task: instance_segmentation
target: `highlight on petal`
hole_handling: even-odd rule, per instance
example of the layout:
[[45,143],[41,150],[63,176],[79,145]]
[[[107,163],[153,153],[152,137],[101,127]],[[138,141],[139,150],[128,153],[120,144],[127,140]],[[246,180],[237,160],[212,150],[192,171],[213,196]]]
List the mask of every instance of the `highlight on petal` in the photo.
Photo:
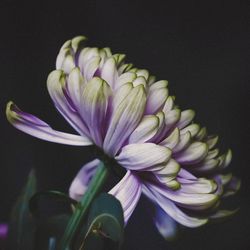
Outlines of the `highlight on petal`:
[[80,201],[82,197],[86,191],[90,182],[96,171],[98,164],[99,166],[100,160],[96,159],[84,165],[77,174],[73,181],[72,182],[69,189],[69,193],[70,197],[78,201]]
[[[151,143],[144,143],[142,144],[130,144],[123,147],[121,153],[117,156],[115,158],[118,162],[120,164],[124,167],[131,170],[150,170],[154,169],[154,166],[157,165],[166,163],[169,159],[171,155],[171,150],[168,149],[168,148]],[[158,166],[155,167],[158,168]]]
[[87,137],[60,132],[52,129],[49,125],[38,118],[30,114],[24,112],[19,109],[12,101],[7,104],[6,112],[7,118],[12,125],[18,129],[28,134],[46,141],[54,142],[62,144],[78,146],[85,146],[93,144]]
[[125,224],[127,223],[135,208],[138,202],[141,195],[141,184],[139,180],[132,172],[128,170],[126,174],[119,183],[110,190],[109,193],[113,195],[120,201],[124,211],[124,216]]

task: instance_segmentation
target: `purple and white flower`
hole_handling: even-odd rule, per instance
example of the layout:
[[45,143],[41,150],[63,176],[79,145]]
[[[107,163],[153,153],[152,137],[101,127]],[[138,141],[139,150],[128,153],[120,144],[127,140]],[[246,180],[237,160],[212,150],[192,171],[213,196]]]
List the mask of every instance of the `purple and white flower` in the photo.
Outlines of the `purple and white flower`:
[[[167,88],[168,82],[164,80],[156,81],[154,76],[151,76],[147,70],[136,68],[124,62],[125,54],[112,54],[109,48],[102,49],[85,47],[85,37],[76,37],[63,45],[56,60],[56,68],[48,77],[47,84],[48,90],[56,108],[76,131],[78,135],[60,132],[53,129],[46,123],[33,115],[23,112],[10,101],[7,106],[7,118],[15,127],[24,132],[44,140],[70,145],[82,146],[95,145],[120,165],[126,169],[126,175],[108,192],[120,200],[124,211],[125,222],[127,222],[134,210],[142,193],[146,195],[152,201],[156,208],[155,223],[161,233],[165,236],[169,235],[168,224],[173,220],[187,227],[197,227],[203,225],[211,219],[226,216],[232,212],[225,210],[220,210],[218,205],[223,197],[234,194],[239,188],[240,184],[238,180],[230,174],[223,175],[222,171],[230,164],[232,154],[230,150],[225,154],[219,156],[219,150],[215,146],[219,137],[207,135],[206,127],[201,127],[192,121],[196,113],[190,109],[182,111],[174,104],[174,97],[170,96]],[[71,197],[79,200],[84,193],[100,161],[96,159],[83,166],[73,181],[69,191]]]

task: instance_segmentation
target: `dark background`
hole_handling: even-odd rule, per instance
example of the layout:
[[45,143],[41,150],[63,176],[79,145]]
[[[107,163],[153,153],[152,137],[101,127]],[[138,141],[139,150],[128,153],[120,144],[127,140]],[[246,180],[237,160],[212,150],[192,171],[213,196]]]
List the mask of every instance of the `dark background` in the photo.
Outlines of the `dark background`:
[[0,210],[0,221],[7,221],[10,209],[25,180],[29,170],[34,166],[37,170],[40,189],[57,189],[65,192],[77,170],[91,157],[91,150],[49,143],[35,139],[16,130],[5,120],[5,105],[8,100],[13,100],[24,110],[40,117],[56,129],[71,132],[72,130],[54,108],[46,89],[46,80],[48,73],[54,69],[55,58],[62,43],[68,39],[81,34],[89,36],[89,45],[101,47],[106,46],[111,47],[113,52],[121,52],[127,54],[127,61],[132,62],[138,67],[147,69],[159,79],[168,79],[170,93],[177,96],[176,102],[183,108],[193,108],[196,112],[196,121],[208,127],[209,131],[220,135],[220,144],[222,151],[229,147],[233,150],[234,155],[231,167],[233,172],[242,179],[242,187],[234,203],[241,208],[238,214],[224,223],[206,226],[195,230],[184,230],[176,242],[170,243],[164,241],[154,228],[150,219],[144,211],[145,201],[140,203],[127,226],[124,250],[177,250],[186,249],[199,250],[208,249],[221,250],[250,249],[250,212],[249,201],[250,189],[249,142],[250,128],[248,123],[250,110],[249,99],[250,99],[248,65],[249,49],[249,1],[218,1],[214,3],[207,1],[175,1],[151,1],[147,4],[143,1],[121,1],[87,0],[66,2],[58,1],[38,1],[31,3],[24,1],[1,1],[0,3],[0,50],[1,90],[0,95],[1,123],[0,192],[1,201]]

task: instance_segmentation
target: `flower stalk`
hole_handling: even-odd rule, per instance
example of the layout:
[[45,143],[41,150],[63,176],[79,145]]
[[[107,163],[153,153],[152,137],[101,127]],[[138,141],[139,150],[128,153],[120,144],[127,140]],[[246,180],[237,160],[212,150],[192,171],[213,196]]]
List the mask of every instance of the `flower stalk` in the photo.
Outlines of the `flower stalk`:
[[95,174],[92,179],[88,188],[86,192],[80,201],[67,225],[65,232],[59,244],[59,249],[64,250],[69,250],[72,242],[77,234],[79,232],[84,221],[89,208],[92,202],[103,186],[108,175],[109,170],[108,169],[104,164],[105,163],[101,162],[100,163]]

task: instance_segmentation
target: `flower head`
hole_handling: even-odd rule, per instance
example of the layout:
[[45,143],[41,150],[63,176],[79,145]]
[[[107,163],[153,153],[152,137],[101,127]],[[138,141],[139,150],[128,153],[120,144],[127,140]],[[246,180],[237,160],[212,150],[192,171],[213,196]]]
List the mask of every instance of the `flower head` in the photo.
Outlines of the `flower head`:
[[[53,129],[46,123],[35,117],[20,110],[11,101],[7,106],[7,118],[17,128],[33,136],[49,141],[71,145],[84,146],[93,144],[102,149],[109,157],[113,158],[123,167],[127,170],[125,175],[110,192],[119,199],[124,210],[125,223],[129,219],[142,193],[152,200],[156,208],[155,224],[163,235],[168,234],[164,229],[171,218],[181,224],[190,227],[195,227],[205,224],[209,219],[226,216],[232,212],[218,209],[221,198],[233,194],[239,187],[239,181],[230,174],[223,175],[222,171],[228,166],[231,160],[231,150],[220,156],[219,151],[215,146],[219,137],[207,135],[206,127],[201,127],[192,121],[196,113],[190,109],[182,111],[174,104],[174,97],[169,95],[167,86],[168,82],[164,80],[156,81],[154,76],[151,76],[147,70],[138,69],[124,62],[125,54],[112,54],[109,48],[103,49],[84,47],[86,37],[77,37],[63,44],[56,61],[56,69],[48,76],[47,85],[49,93],[57,109],[79,134],[74,135],[57,131]],[[100,160],[96,159],[86,164],[79,172],[70,187],[70,195],[77,200],[84,194],[90,180],[94,174]]]

